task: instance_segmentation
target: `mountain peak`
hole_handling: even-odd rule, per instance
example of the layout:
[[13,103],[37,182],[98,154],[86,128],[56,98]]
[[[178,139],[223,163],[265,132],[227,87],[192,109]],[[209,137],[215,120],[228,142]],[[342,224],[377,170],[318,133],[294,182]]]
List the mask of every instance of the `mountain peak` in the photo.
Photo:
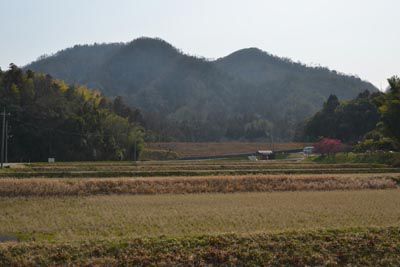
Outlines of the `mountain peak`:
[[267,56],[271,56],[268,53],[258,48],[254,47],[248,47],[250,48],[246,48],[238,50],[230,54],[225,57],[219,59],[219,60],[229,58],[246,58],[248,59],[261,56],[263,57]]
[[160,38],[142,37],[135,39],[128,43],[127,46],[129,48],[136,47],[134,48],[149,49],[166,49],[178,51],[178,49],[177,49],[169,43],[164,40]]
[[234,54],[266,54],[266,52],[256,47],[248,47],[250,48],[245,48],[235,51],[237,52],[231,53]]

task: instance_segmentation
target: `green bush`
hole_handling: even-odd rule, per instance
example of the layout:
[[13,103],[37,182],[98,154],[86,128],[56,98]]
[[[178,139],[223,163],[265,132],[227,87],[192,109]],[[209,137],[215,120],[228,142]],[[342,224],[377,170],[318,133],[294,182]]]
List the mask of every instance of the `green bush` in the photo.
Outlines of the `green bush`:
[[331,163],[329,164],[336,163],[362,163],[381,164],[385,164],[390,165],[394,167],[400,167],[400,153],[396,152],[380,152],[358,153],[351,152],[349,153],[338,153],[334,155],[326,156],[320,156],[312,160],[319,163]]
[[179,155],[175,152],[168,150],[162,150],[148,149],[144,149],[141,154],[140,156],[140,160],[174,160],[179,158]]

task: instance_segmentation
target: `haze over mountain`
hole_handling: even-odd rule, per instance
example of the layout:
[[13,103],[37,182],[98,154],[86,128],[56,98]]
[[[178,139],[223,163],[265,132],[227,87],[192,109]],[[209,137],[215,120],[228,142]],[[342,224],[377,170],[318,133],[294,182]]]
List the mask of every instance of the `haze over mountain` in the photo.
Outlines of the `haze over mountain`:
[[215,60],[208,60],[187,55],[161,39],[140,38],[128,43],[101,44],[76,46],[58,52],[51,56],[43,57],[25,67],[38,72],[48,73],[54,77],[73,83],[84,84],[91,88],[99,89],[109,97],[122,96],[129,105],[140,108],[143,112],[148,129],[153,130],[163,137],[189,141],[197,141],[231,139],[247,139],[268,138],[273,134],[276,139],[292,139],[296,124],[316,113],[330,94],[335,94],[342,100],[353,98],[365,90],[374,91],[378,90],[371,84],[356,77],[346,75],[320,67],[311,67],[269,54],[256,48],[250,48],[237,51],[225,57]]

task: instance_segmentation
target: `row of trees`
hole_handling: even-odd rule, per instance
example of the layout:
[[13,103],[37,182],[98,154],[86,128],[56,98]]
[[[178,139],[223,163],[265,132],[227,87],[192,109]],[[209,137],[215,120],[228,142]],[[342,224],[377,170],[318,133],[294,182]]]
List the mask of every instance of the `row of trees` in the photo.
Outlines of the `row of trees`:
[[25,72],[13,64],[10,64],[10,69],[4,72],[0,71],[0,108],[6,107],[10,115],[8,119],[9,145],[9,161],[42,161],[50,157],[55,157],[60,160],[102,160],[133,159],[138,156],[143,145],[143,120],[139,110],[129,108],[124,103],[122,99],[118,97],[111,101],[98,92],[90,90],[82,86],[70,85],[55,79],[48,75],[38,74],[29,70]]
[[380,92],[371,94],[367,91],[360,94],[355,100],[340,102],[335,95],[331,95],[325,103],[321,111],[317,113],[305,123],[301,133],[298,133],[299,139],[310,141],[314,141],[322,137],[326,137],[341,140],[347,143],[356,144],[355,149],[360,151],[371,150],[398,150],[400,147],[400,77],[394,76],[388,80],[390,86],[386,93]]

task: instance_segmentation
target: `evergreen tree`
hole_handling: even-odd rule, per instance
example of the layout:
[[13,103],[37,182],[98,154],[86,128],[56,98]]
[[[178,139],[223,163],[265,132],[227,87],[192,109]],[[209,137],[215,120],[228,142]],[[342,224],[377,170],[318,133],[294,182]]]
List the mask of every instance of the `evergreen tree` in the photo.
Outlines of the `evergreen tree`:
[[138,120],[140,112],[127,107],[120,98],[114,101],[114,105],[110,105],[110,101],[96,91],[92,91],[82,86],[70,86],[63,82],[55,79],[48,75],[37,74],[29,70],[24,72],[14,64],[10,64],[10,69],[5,72],[0,71],[0,108],[6,107],[8,112],[12,114],[9,119],[10,130],[9,149],[9,161],[44,161],[49,157],[55,157],[59,160],[103,160],[134,159],[133,150],[140,152],[143,145],[143,135],[142,121]]

